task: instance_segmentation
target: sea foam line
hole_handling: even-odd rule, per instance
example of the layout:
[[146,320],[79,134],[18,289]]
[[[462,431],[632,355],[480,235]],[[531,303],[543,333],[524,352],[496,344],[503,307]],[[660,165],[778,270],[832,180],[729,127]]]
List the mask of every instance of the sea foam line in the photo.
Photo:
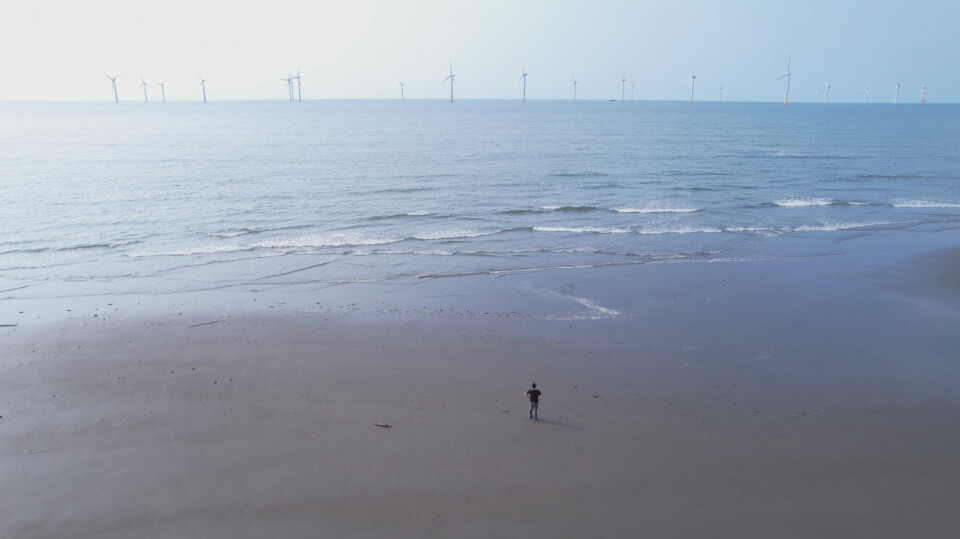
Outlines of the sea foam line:
[[796,196],[788,198],[780,199],[774,201],[775,205],[783,207],[800,207],[823,206],[831,205],[837,203],[836,199],[829,198],[807,197]]
[[890,206],[897,208],[940,208],[947,209],[960,208],[960,203],[930,200],[918,199],[900,199],[892,202]]

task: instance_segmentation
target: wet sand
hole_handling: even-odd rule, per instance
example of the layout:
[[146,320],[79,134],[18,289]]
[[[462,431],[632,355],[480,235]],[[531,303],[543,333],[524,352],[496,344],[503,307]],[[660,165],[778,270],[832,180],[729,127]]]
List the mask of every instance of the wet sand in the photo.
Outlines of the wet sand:
[[[519,537],[952,537],[960,525],[954,502],[960,498],[960,335],[952,252],[873,271],[841,271],[831,260],[786,260],[748,264],[685,264],[568,272],[560,280],[585,288],[624,315],[591,321],[431,310],[408,312],[330,304],[325,310],[298,308],[132,312],[80,309],[64,319],[27,324],[5,312],[17,326],[0,329],[0,537]],[[535,381],[544,393],[540,422],[529,421],[523,392]],[[918,282],[917,263],[938,278]]]

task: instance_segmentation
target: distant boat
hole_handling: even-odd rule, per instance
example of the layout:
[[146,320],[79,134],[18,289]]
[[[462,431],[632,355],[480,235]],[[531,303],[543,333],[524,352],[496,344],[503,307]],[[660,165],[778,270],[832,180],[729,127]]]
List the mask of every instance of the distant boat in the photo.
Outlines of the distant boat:
[[612,102],[616,102],[616,100],[614,99],[610,99],[607,101]]

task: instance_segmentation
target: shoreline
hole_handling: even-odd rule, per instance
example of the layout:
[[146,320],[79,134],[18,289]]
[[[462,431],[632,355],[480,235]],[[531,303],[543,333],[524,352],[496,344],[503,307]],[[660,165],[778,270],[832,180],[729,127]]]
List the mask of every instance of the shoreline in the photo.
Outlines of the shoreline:
[[[958,304],[949,277],[956,249],[875,265],[873,250],[862,260],[784,259],[743,265],[658,265],[538,275],[537,290],[562,290],[564,298],[529,295],[524,278],[470,279],[349,300],[349,291],[330,291],[321,298],[260,294],[257,308],[231,306],[216,315],[209,296],[187,295],[138,310],[107,297],[54,320],[0,329],[0,482],[12,486],[0,502],[0,535],[7,537],[329,536],[346,537],[484,537],[542,533],[558,536],[769,537],[950,537],[960,522],[950,503],[960,495],[956,427],[960,418]],[[568,297],[588,297],[621,316],[559,320],[525,315]],[[527,421],[524,392],[534,380],[544,393],[539,422]]]

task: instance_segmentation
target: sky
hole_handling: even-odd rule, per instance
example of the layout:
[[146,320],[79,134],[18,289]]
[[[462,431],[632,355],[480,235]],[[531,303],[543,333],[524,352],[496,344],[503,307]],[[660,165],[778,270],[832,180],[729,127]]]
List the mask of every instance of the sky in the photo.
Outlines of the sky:
[[162,0],[0,0],[0,100],[113,100],[112,89],[104,74],[116,75],[121,101],[143,100],[140,77],[147,81],[150,101],[160,100],[159,80],[164,82],[167,100],[200,100],[199,73],[206,79],[209,99],[287,99],[286,77],[300,69],[304,99],[399,99],[401,80],[408,99],[449,99],[449,85],[442,83],[452,63],[458,99],[521,99],[521,69],[527,71],[527,99],[571,99],[576,78],[578,99],[620,99],[622,78],[626,78],[625,97],[640,100],[689,100],[691,73],[696,75],[695,100],[717,100],[723,86],[723,101],[783,101],[784,80],[776,81],[791,65],[790,101],[821,101],[824,85],[830,83],[830,102],[861,102],[867,86],[869,103],[892,102],[898,80],[903,102],[918,102],[921,86],[926,82],[928,103],[960,102],[960,0],[816,0],[796,1],[774,0],[578,0],[271,0]]

